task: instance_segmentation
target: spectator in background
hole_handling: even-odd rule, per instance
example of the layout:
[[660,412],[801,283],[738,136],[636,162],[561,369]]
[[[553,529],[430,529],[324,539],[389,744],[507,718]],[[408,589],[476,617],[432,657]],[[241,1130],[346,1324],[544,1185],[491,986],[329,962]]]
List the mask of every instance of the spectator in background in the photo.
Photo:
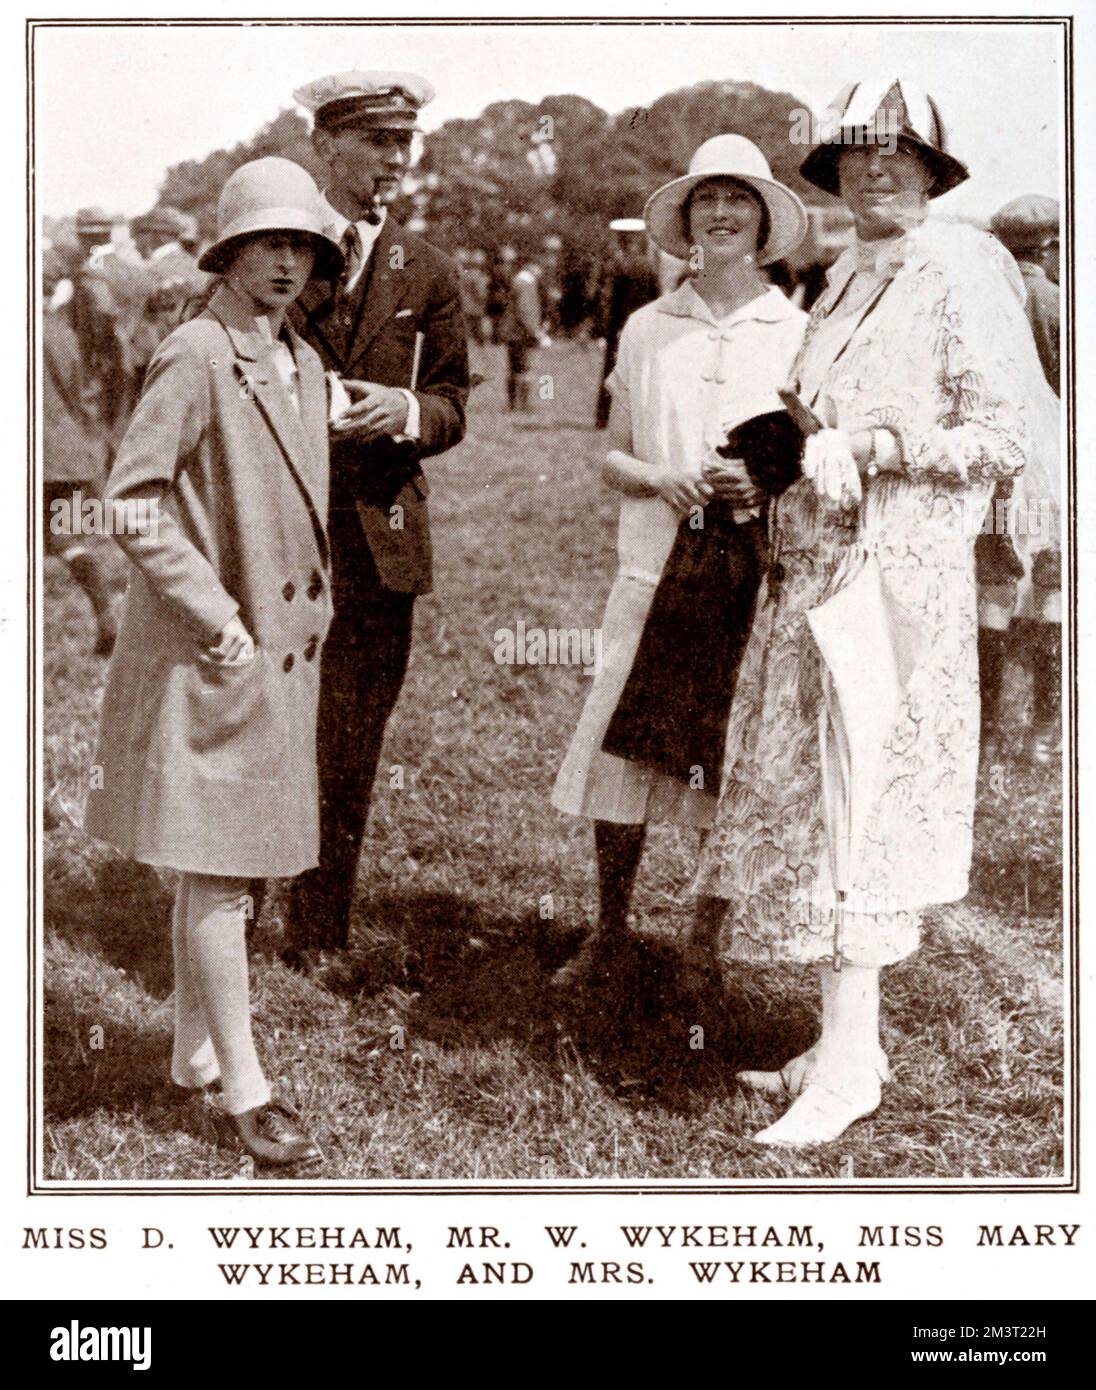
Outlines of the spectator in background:
[[72,323],[73,286],[61,252],[51,248],[43,256],[42,395],[43,493],[46,551],[62,560],[91,603],[98,628],[94,654],[107,658],[113,649],[117,632],[114,599],[99,535],[82,535],[78,524],[84,499],[97,499],[101,493],[106,452],[86,391],[79,344]]
[[603,369],[596,410],[596,427],[601,430],[608,425],[612,397],[606,384],[614,368],[620,335],[627,320],[640,307],[659,296],[659,283],[652,245],[647,234],[646,224],[642,218],[618,218],[609,223],[615,238],[611,257],[602,281],[596,313],[596,332],[606,342]]
[[198,257],[201,242],[201,238],[198,220],[191,214],[179,211],[179,227],[178,240],[183,249],[193,256]]
[[544,308],[541,289],[542,267],[535,261],[529,260],[514,276],[510,283],[506,306],[498,325],[499,340],[506,344],[508,361],[507,392],[508,406],[511,411],[528,411],[530,407],[530,352],[536,346],[549,346],[551,341],[544,324]]
[[[1032,669],[1033,715],[1028,755],[1035,764],[1048,764],[1061,748],[1061,600],[1060,497],[1057,477],[1036,478],[1030,471],[1017,484],[1016,548],[1004,530],[1003,518],[1012,492],[1011,482],[997,485],[988,522],[976,545],[982,738],[987,758],[1001,751],[1001,690],[1009,652],[1024,651]],[[1007,203],[991,219],[991,229],[1016,259],[1027,291],[1025,307],[1044,375],[1057,396],[1060,392],[1060,297],[1057,285],[1060,215],[1056,199],[1026,194]]]
[[563,242],[557,234],[549,234],[543,238],[541,252],[537,260],[541,270],[540,287],[542,306],[542,314],[545,330],[551,336],[559,335],[561,324],[560,308],[563,294],[562,276]]
[[135,329],[133,341],[138,369],[143,373],[160,342],[186,318],[188,305],[205,294],[210,279],[199,270],[196,258],[182,246],[180,237],[184,227],[184,215],[169,206],[159,206],[131,221],[131,234],[143,261],[147,279],[147,293],[139,323]]
[[76,214],[75,227],[80,250],[74,273],[71,318],[83,366],[91,426],[102,441],[109,456],[120,437],[139,392],[139,372],[133,342],[134,331],[143,309],[147,285],[142,267],[124,263],[112,241],[113,221],[99,208],[83,208]]
[[510,284],[515,272],[517,253],[513,247],[505,244],[496,252],[488,272],[489,285],[486,306],[488,336],[490,341],[501,343],[499,324],[509,301]]
[[489,285],[485,267],[485,257],[482,250],[468,250],[462,247],[456,254],[456,259],[461,269],[460,289],[461,305],[468,335],[471,341],[481,344],[485,341],[485,324]]

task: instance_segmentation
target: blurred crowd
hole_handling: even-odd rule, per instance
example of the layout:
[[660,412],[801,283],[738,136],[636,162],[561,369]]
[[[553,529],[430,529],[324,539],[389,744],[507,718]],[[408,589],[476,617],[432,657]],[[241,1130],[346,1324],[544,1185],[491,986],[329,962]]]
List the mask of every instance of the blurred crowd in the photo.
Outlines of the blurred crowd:
[[113,220],[97,207],[78,211],[70,234],[47,242],[42,260],[43,436],[45,528],[46,548],[62,560],[91,603],[97,621],[96,653],[107,657],[113,648],[117,630],[117,602],[108,552],[95,527],[80,524],[83,502],[97,499],[112,458],[140,394],[145,372],[158,344],[189,315],[207,290],[209,277],[197,270],[197,224],[174,208],[159,206],[129,222],[125,240]]

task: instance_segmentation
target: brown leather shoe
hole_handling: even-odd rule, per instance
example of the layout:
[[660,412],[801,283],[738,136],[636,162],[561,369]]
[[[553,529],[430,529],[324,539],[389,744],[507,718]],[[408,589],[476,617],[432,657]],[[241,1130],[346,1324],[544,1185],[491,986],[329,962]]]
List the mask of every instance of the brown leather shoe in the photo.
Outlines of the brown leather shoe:
[[290,1165],[316,1161],[320,1156],[320,1149],[304,1131],[299,1118],[284,1101],[272,1100],[266,1104],[234,1116],[229,1117],[238,1137],[248,1152],[257,1162],[276,1165]]

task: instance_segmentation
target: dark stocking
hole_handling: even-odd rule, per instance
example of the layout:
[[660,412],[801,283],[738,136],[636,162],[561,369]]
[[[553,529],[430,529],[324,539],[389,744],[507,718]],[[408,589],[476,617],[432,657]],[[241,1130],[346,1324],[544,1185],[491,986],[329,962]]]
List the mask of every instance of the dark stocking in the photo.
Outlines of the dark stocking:
[[645,838],[645,826],[596,821],[594,826],[598,864],[600,907],[598,934],[603,937],[618,936],[624,933],[636,874]]

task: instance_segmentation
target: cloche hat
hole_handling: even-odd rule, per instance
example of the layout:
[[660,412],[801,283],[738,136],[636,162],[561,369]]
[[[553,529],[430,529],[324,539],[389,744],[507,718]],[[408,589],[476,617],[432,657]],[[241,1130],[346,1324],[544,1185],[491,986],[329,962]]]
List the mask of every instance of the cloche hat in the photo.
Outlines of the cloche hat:
[[238,168],[225,183],[218,203],[218,236],[199,261],[199,269],[222,274],[229,264],[241,239],[262,232],[284,231],[309,234],[316,250],[315,277],[335,280],[341,271],[343,258],[340,246],[327,234],[320,194],[313,179],[303,167],[288,159],[271,156],[252,161]]

